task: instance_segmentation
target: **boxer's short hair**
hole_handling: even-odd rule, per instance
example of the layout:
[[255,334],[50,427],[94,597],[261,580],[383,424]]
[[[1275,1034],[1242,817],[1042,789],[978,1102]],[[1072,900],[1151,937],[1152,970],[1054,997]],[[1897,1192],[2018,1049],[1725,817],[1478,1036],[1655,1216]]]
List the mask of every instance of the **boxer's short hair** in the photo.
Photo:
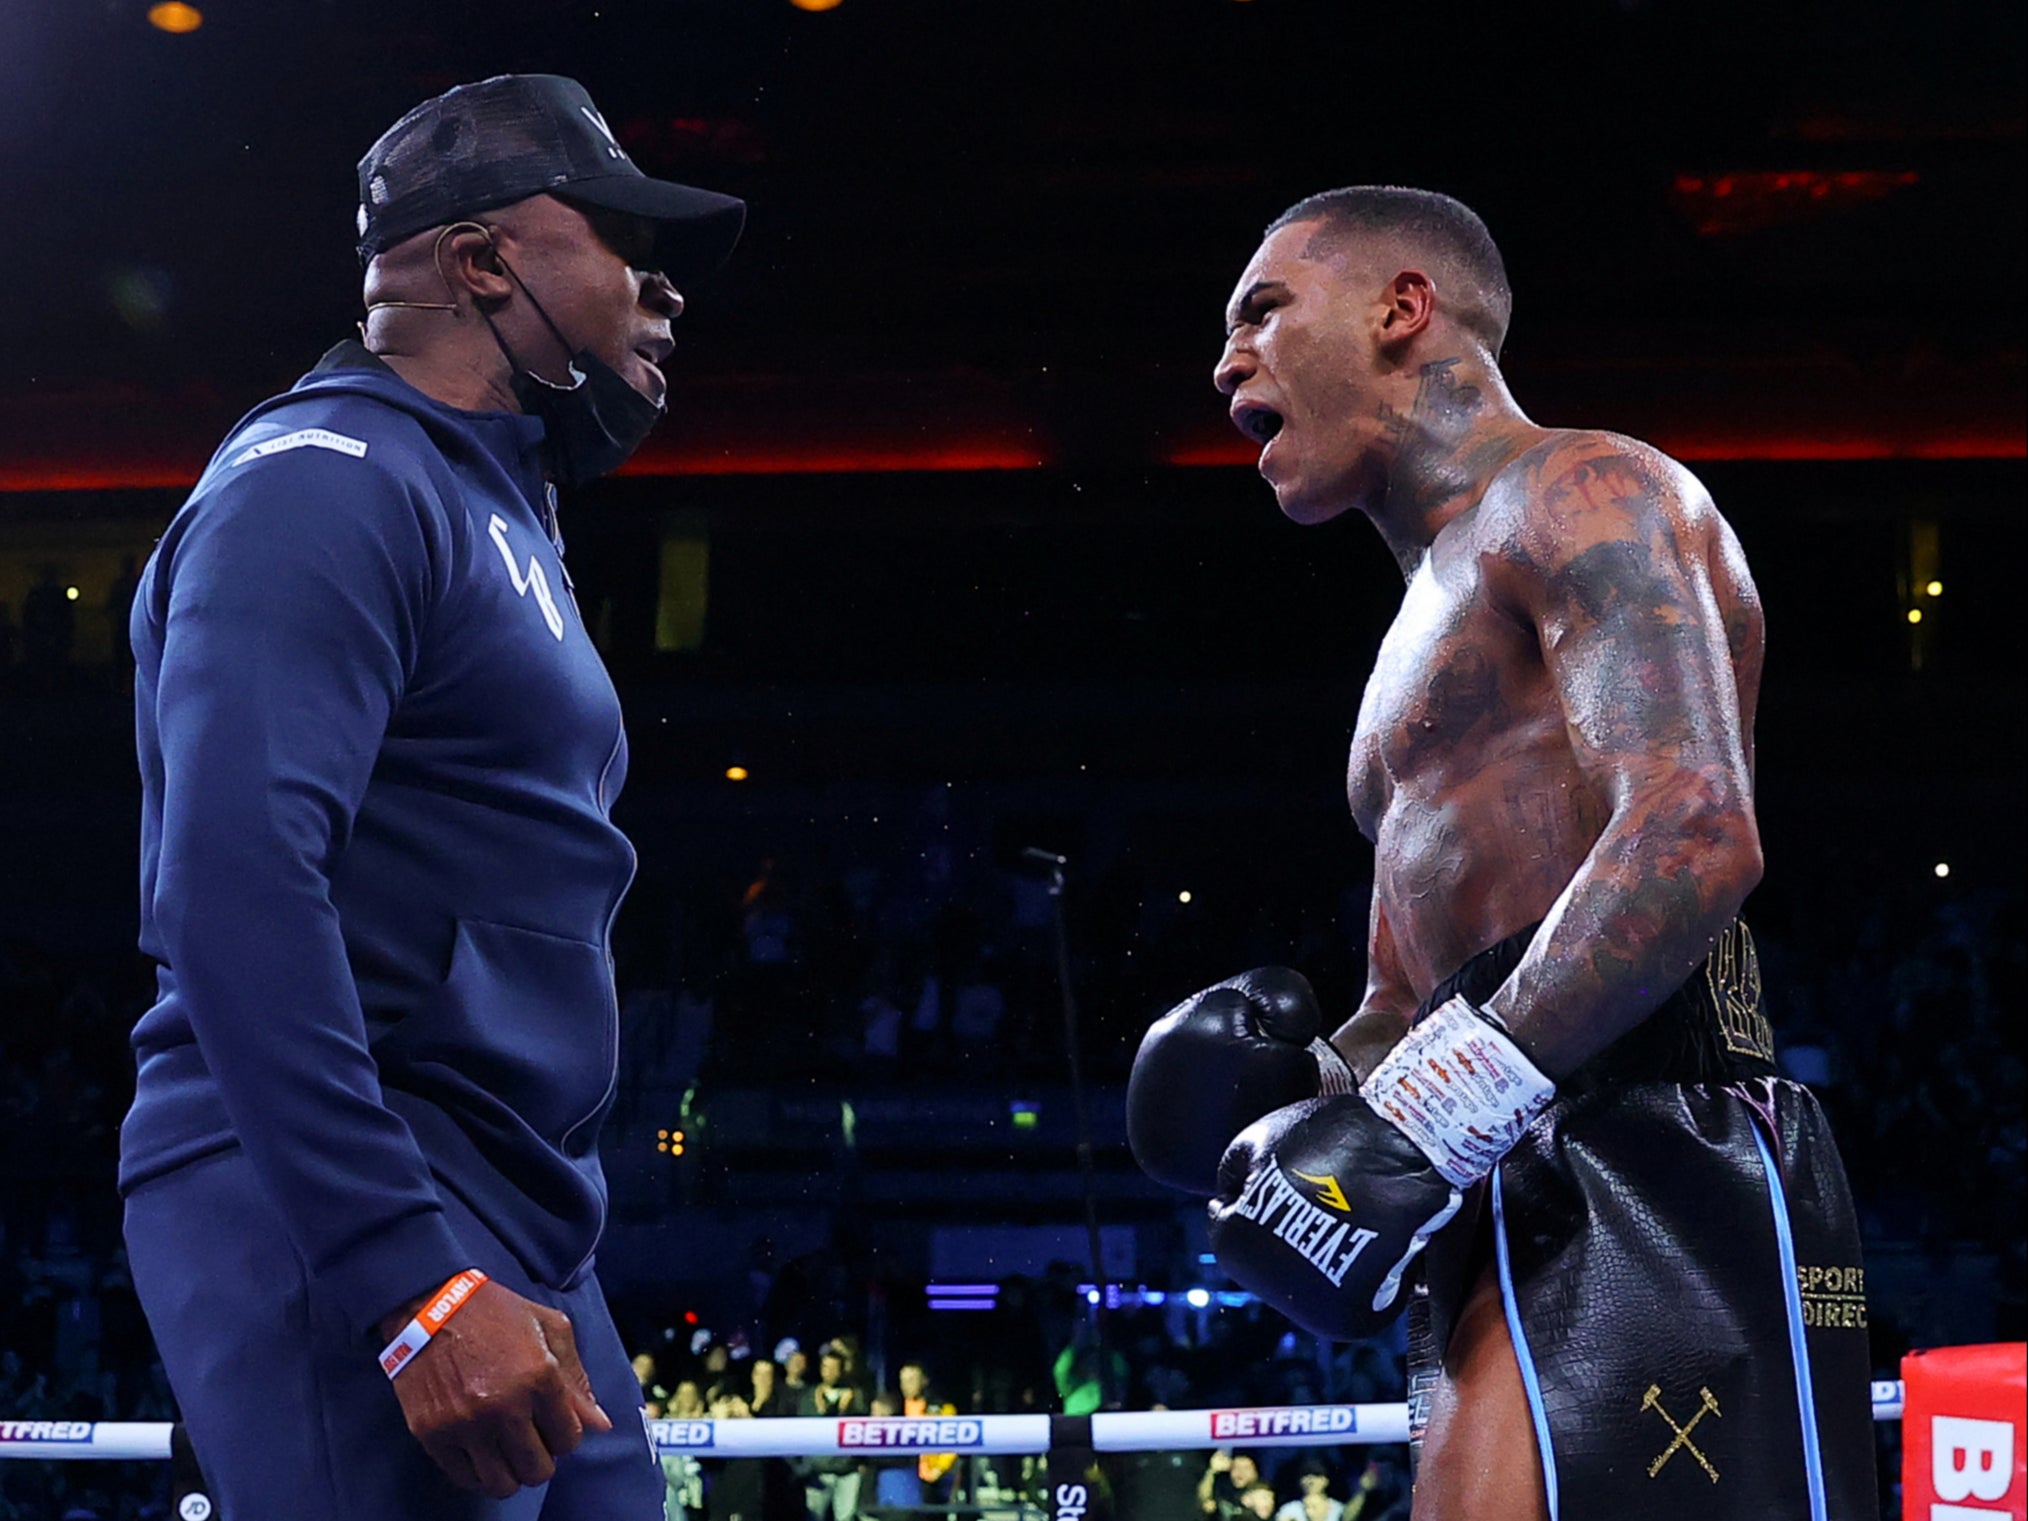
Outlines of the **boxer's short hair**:
[[1440,192],[1401,186],[1353,186],[1318,193],[1301,200],[1282,213],[1265,229],[1269,235],[1289,225],[1314,221],[1323,223],[1319,237],[1331,241],[1355,239],[1363,235],[1395,236],[1448,264],[1469,283],[1466,299],[1453,303],[1451,313],[1482,338],[1497,356],[1511,319],[1512,297],[1503,256],[1482,219],[1465,204]]

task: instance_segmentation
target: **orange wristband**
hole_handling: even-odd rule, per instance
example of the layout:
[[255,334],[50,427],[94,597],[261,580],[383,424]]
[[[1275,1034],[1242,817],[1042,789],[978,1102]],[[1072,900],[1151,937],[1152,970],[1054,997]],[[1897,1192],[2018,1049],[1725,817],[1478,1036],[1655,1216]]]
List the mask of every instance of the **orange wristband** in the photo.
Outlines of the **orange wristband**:
[[488,1281],[486,1274],[474,1267],[456,1274],[431,1295],[420,1310],[382,1351],[379,1360],[385,1376],[392,1380],[457,1311],[462,1308],[476,1289]]

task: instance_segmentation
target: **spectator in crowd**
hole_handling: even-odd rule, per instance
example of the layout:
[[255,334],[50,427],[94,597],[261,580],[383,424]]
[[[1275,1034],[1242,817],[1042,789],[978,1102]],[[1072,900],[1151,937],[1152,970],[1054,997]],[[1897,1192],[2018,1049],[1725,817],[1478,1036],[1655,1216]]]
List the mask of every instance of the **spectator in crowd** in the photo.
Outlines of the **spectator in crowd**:
[[860,1407],[864,1409],[873,1392],[862,1364],[858,1339],[853,1336],[842,1334],[832,1338],[824,1345],[823,1352],[835,1351],[841,1359],[843,1383],[855,1390]]
[[784,1406],[785,1394],[779,1382],[777,1365],[770,1359],[759,1358],[752,1361],[749,1370],[750,1393],[748,1401],[752,1416],[758,1417],[777,1416],[792,1413]]
[[1350,1500],[1345,1504],[1343,1521],[1387,1521],[1398,1504],[1405,1513],[1410,1495],[1410,1489],[1404,1469],[1393,1457],[1394,1449],[1383,1449],[1370,1452]]
[[[665,1452],[657,1456],[664,1478],[664,1521],[705,1521],[705,1476],[700,1462],[689,1453]],[[649,1406],[650,1419],[696,1420],[705,1418],[708,1412],[695,1381],[680,1381],[663,1404],[658,1416],[652,1401]]]
[[[932,1395],[926,1368],[919,1360],[902,1363],[897,1375],[901,1415],[913,1417],[956,1415],[957,1407]],[[934,1502],[948,1496],[958,1459],[956,1452],[921,1454],[914,1465],[920,1488],[915,1503]]]
[[795,1337],[784,1337],[776,1346],[774,1359],[781,1369],[781,1379],[784,1395],[792,1412],[808,1385],[809,1357]]
[[[873,1458],[864,1467],[872,1482],[872,1504],[876,1507],[911,1507],[923,1503],[922,1487],[915,1470],[916,1458],[905,1455]],[[902,1413],[900,1397],[896,1394],[878,1393],[869,1400],[867,1408],[870,1415],[876,1417],[893,1417]]]
[[[748,1458],[717,1460],[707,1465],[706,1508],[707,1521],[762,1521],[764,1497],[763,1460]],[[752,1409],[742,1394],[723,1389],[707,1403],[709,1415],[713,1420],[736,1420],[753,1418]]]
[[736,1386],[731,1370],[730,1350],[724,1342],[712,1340],[703,1349],[701,1370],[705,1401],[709,1404],[734,1391]]
[[1309,1458],[1303,1461],[1298,1473],[1300,1496],[1285,1503],[1274,1513],[1274,1521],[1343,1521],[1346,1506],[1328,1494],[1331,1477],[1329,1468],[1319,1459]]
[[1271,1521],[1277,1510],[1275,1490],[1265,1482],[1256,1482],[1242,1491],[1239,1496],[1241,1508],[1246,1515],[1262,1521]]
[[1245,1514],[1240,1498],[1245,1490],[1261,1481],[1261,1476],[1256,1459],[1248,1453],[1219,1448],[1214,1451],[1197,1484],[1196,1492],[1199,1511],[1222,1521],[1236,1521]]
[[[781,1458],[758,1459],[762,1473],[762,1515],[765,1521],[798,1521],[805,1511],[801,1488],[787,1459]],[[766,1358],[757,1358],[752,1363],[750,1373],[752,1390],[749,1402],[751,1414],[757,1418],[789,1416],[796,1413],[798,1397],[782,1383],[777,1362]]]
[[643,1404],[667,1405],[670,1391],[660,1383],[656,1356],[651,1352],[643,1351],[634,1355],[631,1361],[635,1377],[640,1387]]
[[[800,1459],[809,1521],[856,1521],[862,1473],[856,1460],[840,1455]],[[805,1416],[831,1417],[865,1413],[865,1403],[846,1377],[846,1353],[834,1342],[823,1347],[818,1359],[818,1382],[805,1390],[796,1413]]]

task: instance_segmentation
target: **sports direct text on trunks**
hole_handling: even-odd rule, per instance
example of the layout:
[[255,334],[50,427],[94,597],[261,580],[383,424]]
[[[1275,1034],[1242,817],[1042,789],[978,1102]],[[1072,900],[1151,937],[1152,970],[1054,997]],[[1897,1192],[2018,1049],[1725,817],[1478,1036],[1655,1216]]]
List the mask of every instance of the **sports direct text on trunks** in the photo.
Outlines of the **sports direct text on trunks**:
[[1220,1441],[1287,1435],[1341,1434],[1356,1431],[1357,1413],[1350,1405],[1313,1407],[1219,1410],[1211,1412],[1211,1437]]
[[1364,1248],[1377,1237],[1374,1231],[1356,1228],[1309,1200],[1286,1178],[1278,1162],[1274,1162],[1250,1179],[1233,1212],[1274,1232],[1335,1286],[1341,1286],[1346,1273]]
[[884,1418],[863,1420],[847,1420],[839,1422],[839,1444],[848,1448],[901,1448],[939,1451],[978,1445],[982,1440],[983,1427],[978,1419],[933,1419]]

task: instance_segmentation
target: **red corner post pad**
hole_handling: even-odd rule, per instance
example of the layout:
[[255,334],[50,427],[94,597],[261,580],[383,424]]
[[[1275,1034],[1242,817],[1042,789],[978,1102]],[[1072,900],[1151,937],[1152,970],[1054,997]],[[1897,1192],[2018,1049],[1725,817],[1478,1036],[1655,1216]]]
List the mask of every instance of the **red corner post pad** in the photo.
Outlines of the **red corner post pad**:
[[2028,1345],[2022,1342],[1946,1348],[1911,1353],[1902,1363],[1906,1405],[1903,1417],[1903,1521],[2028,1521]]

